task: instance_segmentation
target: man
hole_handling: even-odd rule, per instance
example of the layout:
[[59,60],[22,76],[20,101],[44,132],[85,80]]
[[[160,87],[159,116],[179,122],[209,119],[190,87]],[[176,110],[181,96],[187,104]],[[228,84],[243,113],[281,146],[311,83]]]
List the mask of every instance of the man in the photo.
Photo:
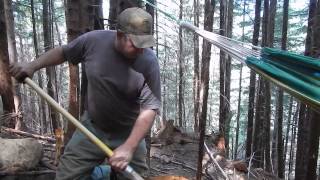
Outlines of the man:
[[[160,106],[160,79],[159,66],[156,58],[153,52],[149,47],[154,46],[154,40],[152,34],[152,17],[142,9],[138,8],[128,8],[121,13],[118,17],[117,24],[117,31],[100,30],[86,33],[71,42],[67,45],[50,50],[35,61],[25,64],[16,64],[11,67],[10,71],[17,79],[22,80],[27,76],[32,77],[33,73],[41,68],[63,63],[65,59],[74,64],[81,63],[85,65],[85,69],[88,81],[87,94],[86,100],[87,110],[82,116],[81,120],[84,125],[100,139],[114,150],[113,156],[108,159],[108,162],[115,171],[123,171],[129,163],[138,173],[142,173],[147,169],[146,162],[146,149],[144,139],[145,135],[150,129],[152,125],[156,114],[159,110]],[[69,142],[61,159],[57,170],[56,179],[62,180],[69,179],[90,179],[90,175],[94,167],[104,162],[105,154],[80,132],[77,129],[73,136]]]

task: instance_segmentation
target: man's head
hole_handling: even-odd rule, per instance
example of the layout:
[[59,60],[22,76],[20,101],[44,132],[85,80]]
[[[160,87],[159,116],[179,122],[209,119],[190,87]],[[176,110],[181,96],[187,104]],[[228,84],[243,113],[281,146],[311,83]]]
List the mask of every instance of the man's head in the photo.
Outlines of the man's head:
[[135,8],[129,8],[120,13],[117,20],[117,46],[120,46],[120,50],[125,56],[130,57],[135,57],[144,50],[142,49],[154,46],[155,42],[152,33],[152,26],[153,24],[151,15],[142,9],[134,7]]

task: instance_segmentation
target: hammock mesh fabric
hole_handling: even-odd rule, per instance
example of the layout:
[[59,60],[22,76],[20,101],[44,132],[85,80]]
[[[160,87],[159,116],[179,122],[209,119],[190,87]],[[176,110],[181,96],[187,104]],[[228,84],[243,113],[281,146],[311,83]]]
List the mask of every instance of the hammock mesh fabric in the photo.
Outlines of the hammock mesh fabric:
[[320,107],[320,60],[313,58],[284,51],[276,49],[268,48],[263,48],[260,57],[247,57],[246,63],[249,67],[257,69],[261,72],[266,74],[277,81],[281,83],[292,92],[293,91],[300,98],[306,103],[310,105]]

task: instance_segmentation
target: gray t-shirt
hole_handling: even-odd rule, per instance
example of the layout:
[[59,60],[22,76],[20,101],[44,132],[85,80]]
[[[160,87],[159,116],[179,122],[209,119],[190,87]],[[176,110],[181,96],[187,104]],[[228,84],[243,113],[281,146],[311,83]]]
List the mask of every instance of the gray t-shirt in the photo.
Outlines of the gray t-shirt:
[[126,58],[115,49],[114,44],[116,35],[116,31],[100,30],[98,31],[92,31],[82,35],[65,46],[62,46],[65,59],[74,64],[81,62],[85,65],[85,71],[88,79],[87,100],[87,109],[94,124],[101,128],[110,132],[122,130],[130,130],[133,126],[139,114],[141,109],[151,109],[158,112],[161,105],[160,78],[159,65],[155,55],[152,50],[148,48],[134,60]]

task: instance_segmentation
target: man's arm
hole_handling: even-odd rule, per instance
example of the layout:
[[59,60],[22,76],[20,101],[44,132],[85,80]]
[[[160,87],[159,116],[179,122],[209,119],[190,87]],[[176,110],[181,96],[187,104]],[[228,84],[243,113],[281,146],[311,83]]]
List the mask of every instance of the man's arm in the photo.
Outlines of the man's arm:
[[62,47],[59,47],[52,49],[47,52],[41,56],[36,60],[30,63],[34,66],[35,70],[36,71],[42,68],[50,66],[58,65],[64,62],[63,52]]
[[52,49],[45,53],[37,59],[34,61],[27,63],[16,63],[10,66],[10,72],[14,77],[20,81],[23,81],[25,77],[32,77],[34,72],[40,69],[45,67],[52,66],[60,64],[64,62],[63,51],[61,47],[57,47],[57,48]]
[[131,160],[134,152],[142,139],[143,139],[151,128],[153,124],[156,114],[157,113],[153,110],[143,110],[139,115],[135,123],[130,135],[127,139],[124,144],[115,149],[114,153],[112,157],[110,157],[109,162],[112,167],[113,168],[118,171],[120,171],[124,170]]

